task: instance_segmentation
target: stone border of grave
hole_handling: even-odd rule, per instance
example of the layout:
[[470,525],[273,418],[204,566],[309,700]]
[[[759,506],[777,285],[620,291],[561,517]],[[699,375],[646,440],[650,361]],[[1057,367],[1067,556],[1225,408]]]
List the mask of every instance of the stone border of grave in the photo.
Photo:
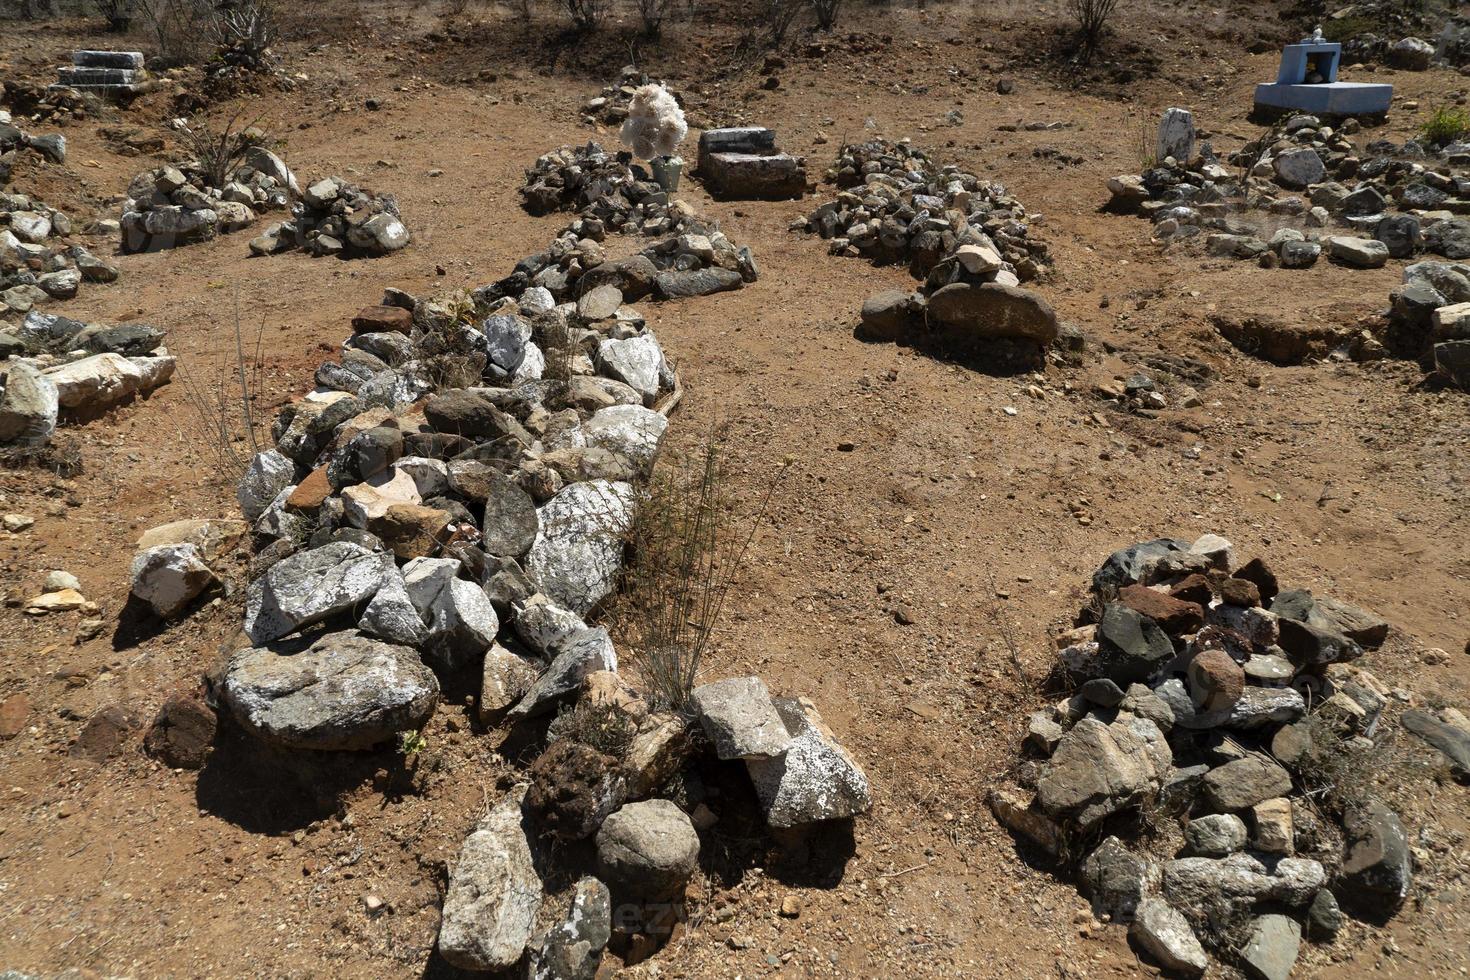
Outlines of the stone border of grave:
[[1470,175],[1463,167],[1470,159],[1470,147],[1426,148],[1410,141],[1401,147],[1384,140],[1369,142],[1361,153],[1348,138],[1360,131],[1358,121],[1350,119],[1334,128],[1315,115],[1296,114],[1221,162],[1208,143],[1197,143],[1192,113],[1172,107],[1160,119],[1154,166],[1140,174],[1124,174],[1108,179],[1112,210],[1141,214],[1154,224],[1153,240],[1166,245],[1200,238],[1210,255],[1258,262],[1264,268],[1306,269],[1324,256],[1345,268],[1381,268],[1391,259],[1407,259],[1428,251],[1456,259],[1470,254]]
[[[741,762],[769,827],[789,834],[868,811],[872,792],[859,764],[836,741],[809,700],[773,696],[758,677],[728,678],[692,688],[687,705],[667,706],[636,690],[619,672],[619,654],[607,629],[586,621],[617,588],[625,540],[682,389],[654,334],[602,266],[589,261],[573,281],[594,280],[573,299],[524,273],[568,270],[540,256],[521,260],[520,274],[451,301],[421,300],[395,289],[357,316],[340,356],[317,370],[317,389],[282,410],[273,428],[275,447],[254,457],[237,491],[255,546],[243,624],[247,641],[210,680],[219,711],[251,736],[283,750],[364,751],[417,732],[438,709],[442,677],[471,673],[481,680],[477,719],[484,726],[543,726],[548,745],[517,787],[472,828],[450,873],[437,947],[445,962],[462,969],[502,970],[523,962],[536,976],[588,977],[608,946],[639,959],[663,943],[682,915],[684,889],[699,862],[700,832],[719,818],[706,806],[689,811],[660,794],[665,782],[699,761]],[[145,537],[133,564],[132,595],[164,620],[185,615],[218,584],[209,560],[230,529],[173,524]],[[190,723],[186,709],[171,700],[156,722],[149,744],[171,753],[171,725]],[[565,917],[545,889],[553,874],[576,882]],[[578,849],[548,845],[592,840],[596,857],[581,867]],[[623,733],[619,745],[588,735],[589,726]]]
[[[1076,877],[1099,919],[1129,925],[1130,935],[1145,954],[1166,969],[1197,976],[1218,956],[1255,976],[1287,977],[1305,938],[1330,943],[1344,921],[1341,909],[1377,922],[1397,911],[1413,885],[1414,867],[1404,826],[1382,800],[1348,790],[1341,773],[1371,770],[1381,739],[1395,726],[1388,687],[1354,662],[1387,640],[1390,624],[1366,610],[1304,590],[1284,588],[1263,558],[1239,564],[1229,541],[1212,533],[1193,541],[1166,539],[1141,542],[1113,553],[1092,577],[1089,603],[1078,618],[1084,625],[1057,638],[1056,676],[1074,694],[1029,718],[1017,784],[994,788],[988,799],[996,819],[1020,839],[1045,851]],[[1470,774],[1470,725],[1458,711],[1404,713],[1404,727],[1438,750],[1457,773]]]

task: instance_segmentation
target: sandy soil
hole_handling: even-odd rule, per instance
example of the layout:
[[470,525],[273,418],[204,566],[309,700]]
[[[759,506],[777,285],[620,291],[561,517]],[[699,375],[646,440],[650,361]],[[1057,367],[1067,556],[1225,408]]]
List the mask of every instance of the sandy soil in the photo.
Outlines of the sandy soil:
[[[1383,306],[1402,269],[1277,271],[1151,246],[1143,221],[1101,213],[1107,176],[1137,169],[1140,123],[1168,104],[1190,105],[1221,151],[1255,135],[1245,118],[1251,84],[1274,73],[1274,54],[1245,55],[1245,43],[1294,31],[1264,2],[1231,11],[1168,3],[1130,12],[1120,33],[1134,51],[1079,88],[1046,56],[1057,15],[1044,3],[981,15],[965,4],[855,9],[822,57],[795,40],[775,91],[762,91],[760,65],[714,72],[733,44],[731,30],[680,25],[666,49],[641,51],[714,121],[759,120],[820,174],[843,139],[870,132],[914,141],[1010,186],[1042,220],[1057,271],[1039,290],[1094,343],[1082,368],[1050,368],[1044,378],[1001,378],[852,335],[863,296],[907,274],[828,255],[824,243],[786,230],[814,202],[715,203],[690,181],[683,195],[757,253],[763,276],[752,289],[645,310],[688,389],[670,434],[675,451],[719,439],[743,500],[757,502],[788,459],[706,674],[761,673],[776,690],[811,697],[872,778],[876,804],[852,836],[791,856],[717,826],[693,920],[671,946],[634,971],[682,976],[1100,976],[1144,972],[1119,928],[1095,922],[1084,901],[994,824],[982,802],[987,785],[1012,764],[1025,710],[1044,700],[1052,631],[1069,624],[1088,574],[1113,549],[1145,537],[1222,532],[1245,555],[1265,554],[1285,581],[1376,609],[1398,629],[1365,664],[1389,683],[1464,706],[1470,698],[1468,399],[1421,389],[1413,364],[1273,366],[1237,353],[1209,325],[1210,312],[1270,312],[1295,322],[1353,323]],[[264,758],[227,732],[203,773],[172,772],[141,754],[137,732],[103,765],[72,752],[86,719],[121,703],[146,722],[171,690],[193,683],[237,632],[244,564],[234,567],[234,595],[161,632],[121,621],[133,542],[145,528],[183,517],[237,516],[179,380],[150,398],[73,431],[86,471],[66,481],[32,471],[0,471],[0,509],[35,516],[34,529],[0,537],[0,585],[13,601],[35,595],[48,569],[72,570],[107,624],[101,637],[80,640],[77,613],[31,618],[10,602],[0,613],[0,701],[23,695],[30,708],[20,733],[0,747],[0,968],[104,976],[453,976],[432,954],[446,869],[471,825],[515,778],[501,735],[474,730],[460,690],[432,721],[416,790],[390,752],[307,773]],[[494,280],[553,235],[564,217],[529,218],[516,204],[521,172],[540,152],[592,136],[575,111],[628,56],[610,42],[585,56],[495,25],[448,39],[432,11],[365,10],[331,23],[329,47],[285,46],[296,89],[250,99],[302,175],[342,174],[398,196],[416,244],[385,260],[246,259],[245,233],[179,251],[120,257],[123,279],[65,304],[67,316],[158,323],[195,383],[217,385],[236,332],[263,326],[266,408],[311,386],[311,372],[385,286],[442,293]],[[1427,862],[1411,905],[1384,930],[1353,923],[1332,947],[1311,947],[1298,975],[1450,976],[1470,969],[1466,788],[1423,777],[1389,788]],[[165,91],[113,119],[70,124],[68,167],[17,172],[17,186],[77,212],[116,197],[153,158],[123,157],[99,130],[116,125],[161,133],[171,110]],[[1091,390],[1156,352],[1192,358],[1212,369],[1203,407],[1142,418],[1113,410]],[[70,47],[108,42],[81,21],[5,27],[0,73],[41,79]],[[1425,106],[1467,90],[1459,75],[1380,72]],[[1416,113],[1399,110],[1382,135],[1405,139]],[[1066,122],[1050,132],[1000,132],[999,125]],[[1036,153],[1049,147],[1081,161],[1068,166]],[[999,76],[1016,78],[1014,95],[995,93]],[[777,914],[792,893],[801,915]]]

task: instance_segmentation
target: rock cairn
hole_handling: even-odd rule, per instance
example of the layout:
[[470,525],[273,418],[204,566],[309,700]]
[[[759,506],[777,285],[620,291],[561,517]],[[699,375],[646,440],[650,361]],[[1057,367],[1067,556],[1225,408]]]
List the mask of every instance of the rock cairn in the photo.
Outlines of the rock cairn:
[[[320,366],[316,390],[283,410],[272,427],[276,447],[253,457],[237,493],[255,545],[243,627],[251,645],[236,652],[214,681],[219,708],[244,730],[277,747],[326,751],[364,750],[418,730],[434,715],[444,678],[478,680],[478,720],[486,725],[552,722],[525,784],[498,802],[471,831],[450,873],[437,945],[445,961],[464,970],[503,970],[522,963],[531,977],[591,977],[607,946],[639,959],[664,942],[681,916],[685,888],[698,865],[701,832],[719,818],[708,806],[684,808],[661,794],[691,766],[741,761],[768,825],[786,832],[863,813],[871,806],[868,780],[807,700],[775,697],[756,676],[697,686],[679,711],[644,696],[619,674],[619,656],[608,630],[587,621],[617,586],[625,541],[681,389],[655,335],[625,299],[623,263],[589,261],[572,276],[550,255],[577,238],[570,231],[502,281],[444,303],[393,290],[359,314],[338,358]],[[217,581],[197,534],[181,527],[140,549],[133,567],[133,594],[163,616],[179,616]],[[550,878],[575,882],[567,914],[538,932]],[[689,233],[682,250],[660,255],[674,272],[692,272],[713,238]],[[551,841],[591,841],[591,848],[553,847]],[[648,272],[654,260],[640,252],[633,267]]]
[[129,185],[121,221],[122,245],[127,252],[152,251],[177,247],[211,239],[218,234],[240,230],[254,224],[258,211],[285,208],[299,191],[295,177],[278,156],[261,146],[250,148],[243,164],[232,173],[223,187],[212,186],[204,169],[195,160],[176,166],[164,166],[138,174]]
[[271,254],[297,247],[314,256],[377,257],[401,250],[411,243],[411,235],[402,219],[395,196],[365,190],[338,177],[327,177],[308,186],[292,204],[292,221],[273,224],[260,236],[250,242],[251,252],[258,255]]
[[953,166],[937,167],[926,154],[904,142],[875,140],[842,147],[827,179],[842,189],[837,197],[793,224],[792,230],[814,232],[829,240],[831,254],[864,257],[876,262],[904,263],[924,283],[918,291],[889,290],[870,296],[862,307],[862,331],[870,339],[906,342],[984,364],[989,369],[1010,373],[1042,366],[1046,348],[1057,341],[1061,332],[1054,312],[1042,298],[1019,285],[1048,272],[1046,244],[1029,236],[1030,219],[1024,207],[1000,184],[984,181]]
[[1352,119],[1335,128],[1311,115],[1295,115],[1262,140],[1252,141],[1222,162],[1205,142],[1195,153],[1192,120],[1178,156],[1164,156],[1143,174],[1121,175],[1107,181],[1115,209],[1143,214],[1154,223],[1154,239],[1164,244],[1200,238],[1210,255],[1260,262],[1265,268],[1310,268],[1325,253],[1332,261],[1350,268],[1379,268],[1391,258],[1406,259],[1427,251],[1456,260],[1470,255],[1470,190],[1470,145],[1454,144],[1431,149],[1412,142],[1399,146],[1387,141],[1371,141],[1360,152],[1348,138],[1359,130]]
[[[991,810],[1013,833],[1075,867],[1080,887],[1103,919],[1128,924],[1138,946],[1165,968],[1197,975],[1209,967],[1210,953],[1240,964],[1250,976],[1287,976],[1303,937],[1328,942],[1343,922],[1339,907],[1377,919],[1392,914],[1407,897],[1414,877],[1407,835],[1397,816],[1380,801],[1343,788],[1344,773],[1370,773],[1390,720],[1390,690],[1354,661],[1386,640],[1390,626],[1369,611],[1301,589],[1284,589],[1263,559],[1238,564],[1229,541],[1211,534],[1192,542],[1169,539],[1142,542],[1116,552],[1094,573],[1084,625],[1058,639],[1058,673],[1076,693],[1029,719],[1019,783],[991,791]],[[1457,714],[1405,713],[1404,719],[1450,747],[1470,745]],[[1138,814],[1147,812],[1154,831],[1142,836]]]
[[564,147],[540,157],[526,172],[525,185],[519,190],[524,208],[535,216],[561,211],[576,211],[587,224],[588,237],[610,232],[656,236],[680,232],[694,217],[693,208],[664,191],[641,164],[636,163],[628,151],[610,153],[593,141],[579,147]]
[[15,329],[0,330],[0,370],[3,374],[3,388],[0,392],[0,445],[42,447],[49,444],[59,418],[90,419],[135,397],[146,395],[172,378],[176,360],[161,346],[165,332],[147,324],[97,325],[32,310]]
[[825,178],[842,190],[835,200],[819,206],[793,229],[815,233],[828,240],[833,255],[860,256],[876,262],[905,264],[921,279],[964,244],[992,249],[1004,264],[1002,284],[1013,285],[1038,278],[1048,271],[1049,255],[1046,243],[1030,237],[1030,220],[1026,210],[1000,183],[985,181],[954,166],[937,166],[925,152],[906,143],[880,139],[843,146]]
[[1382,343],[1393,356],[1416,360],[1426,369],[1434,370],[1441,379],[1466,391],[1470,391],[1470,264],[1433,262],[1426,261],[1412,264],[1404,269],[1404,285],[1392,293]]
[[75,229],[67,214],[25,195],[0,193],[0,319],[24,315],[37,306],[52,300],[66,300],[74,297],[83,283],[112,283],[118,278],[119,270],[113,265],[95,256],[84,245],[67,241]]

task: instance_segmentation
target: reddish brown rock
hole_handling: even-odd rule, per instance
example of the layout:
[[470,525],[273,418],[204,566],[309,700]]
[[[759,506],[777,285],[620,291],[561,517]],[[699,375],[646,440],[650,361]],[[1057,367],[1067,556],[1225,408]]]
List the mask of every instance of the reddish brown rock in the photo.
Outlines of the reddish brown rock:
[[200,691],[191,691],[174,695],[164,702],[144,740],[144,751],[172,769],[201,769],[208,757],[215,737],[217,722],[216,714],[204,701]]
[[31,704],[25,694],[15,694],[10,697],[0,704],[0,739],[7,740],[16,736],[23,730],[31,711]]
[[1231,577],[1220,580],[1220,594],[1222,601],[1229,605],[1248,608],[1261,605],[1261,595],[1258,587],[1254,582],[1241,578]]
[[100,764],[117,754],[139,725],[139,720],[134,711],[122,705],[114,704],[104,708],[91,717],[70,750],[70,755]]
[[1176,636],[1193,632],[1203,625],[1203,609],[1199,604],[1181,600],[1143,585],[1134,584],[1124,587],[1118,594],[1118,601],[1135,611],[1154,620],[1166,633]]
[[1169,593],[1172,597],[1185,602],[1200,604],[1201,608],[1206,605],[1213,599],[1214,593],[1208,578],[1199,572],[1189,575],[1172,586]]
[[333,493],[328,477],[327,466],[323,465],[314,470],[298,484],[285,501],[286,508],[297,512],[313,512]]
[[412,504],[395,504],[388,507],[384,514],[369,521],[367,529],[381,539],[386,547],[402,560],[435,556],[447,538],[445,531],[450,519],[449,512],[430,507]]
[[1219,649],[1209,649],[1200,653],[1190,662],[1186,672],[1191,696],[1197,708],[1204,714],[1227,711],[1240,699],[1244,688],[1244,672],[1229,654]]
[[393,306],[373,306],[362,309],[352,320],[353,333],[397,332],[407,335],[412,331],[412,314],[409,310]]
[[1271,601],[1279,592],[1279,584],[1276,576],[1267,565],[1264,560],[1258,557],[1253,559],[1235,572],[1233,577],[1250,581],[1257,586],[1262,603]]

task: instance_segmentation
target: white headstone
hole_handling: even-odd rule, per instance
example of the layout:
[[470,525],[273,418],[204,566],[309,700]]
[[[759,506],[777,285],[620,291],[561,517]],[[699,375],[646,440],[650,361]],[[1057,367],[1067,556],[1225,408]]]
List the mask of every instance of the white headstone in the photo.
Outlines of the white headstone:
[[1171,157],[1181,164],[1186,164],[1193,158],[1195,144],[1196,132],[1191,111],[1179,108],[1169,108],[1164,113],[1160,121],[1156,149],[1156,162],[1161,163],[1167,158]]

